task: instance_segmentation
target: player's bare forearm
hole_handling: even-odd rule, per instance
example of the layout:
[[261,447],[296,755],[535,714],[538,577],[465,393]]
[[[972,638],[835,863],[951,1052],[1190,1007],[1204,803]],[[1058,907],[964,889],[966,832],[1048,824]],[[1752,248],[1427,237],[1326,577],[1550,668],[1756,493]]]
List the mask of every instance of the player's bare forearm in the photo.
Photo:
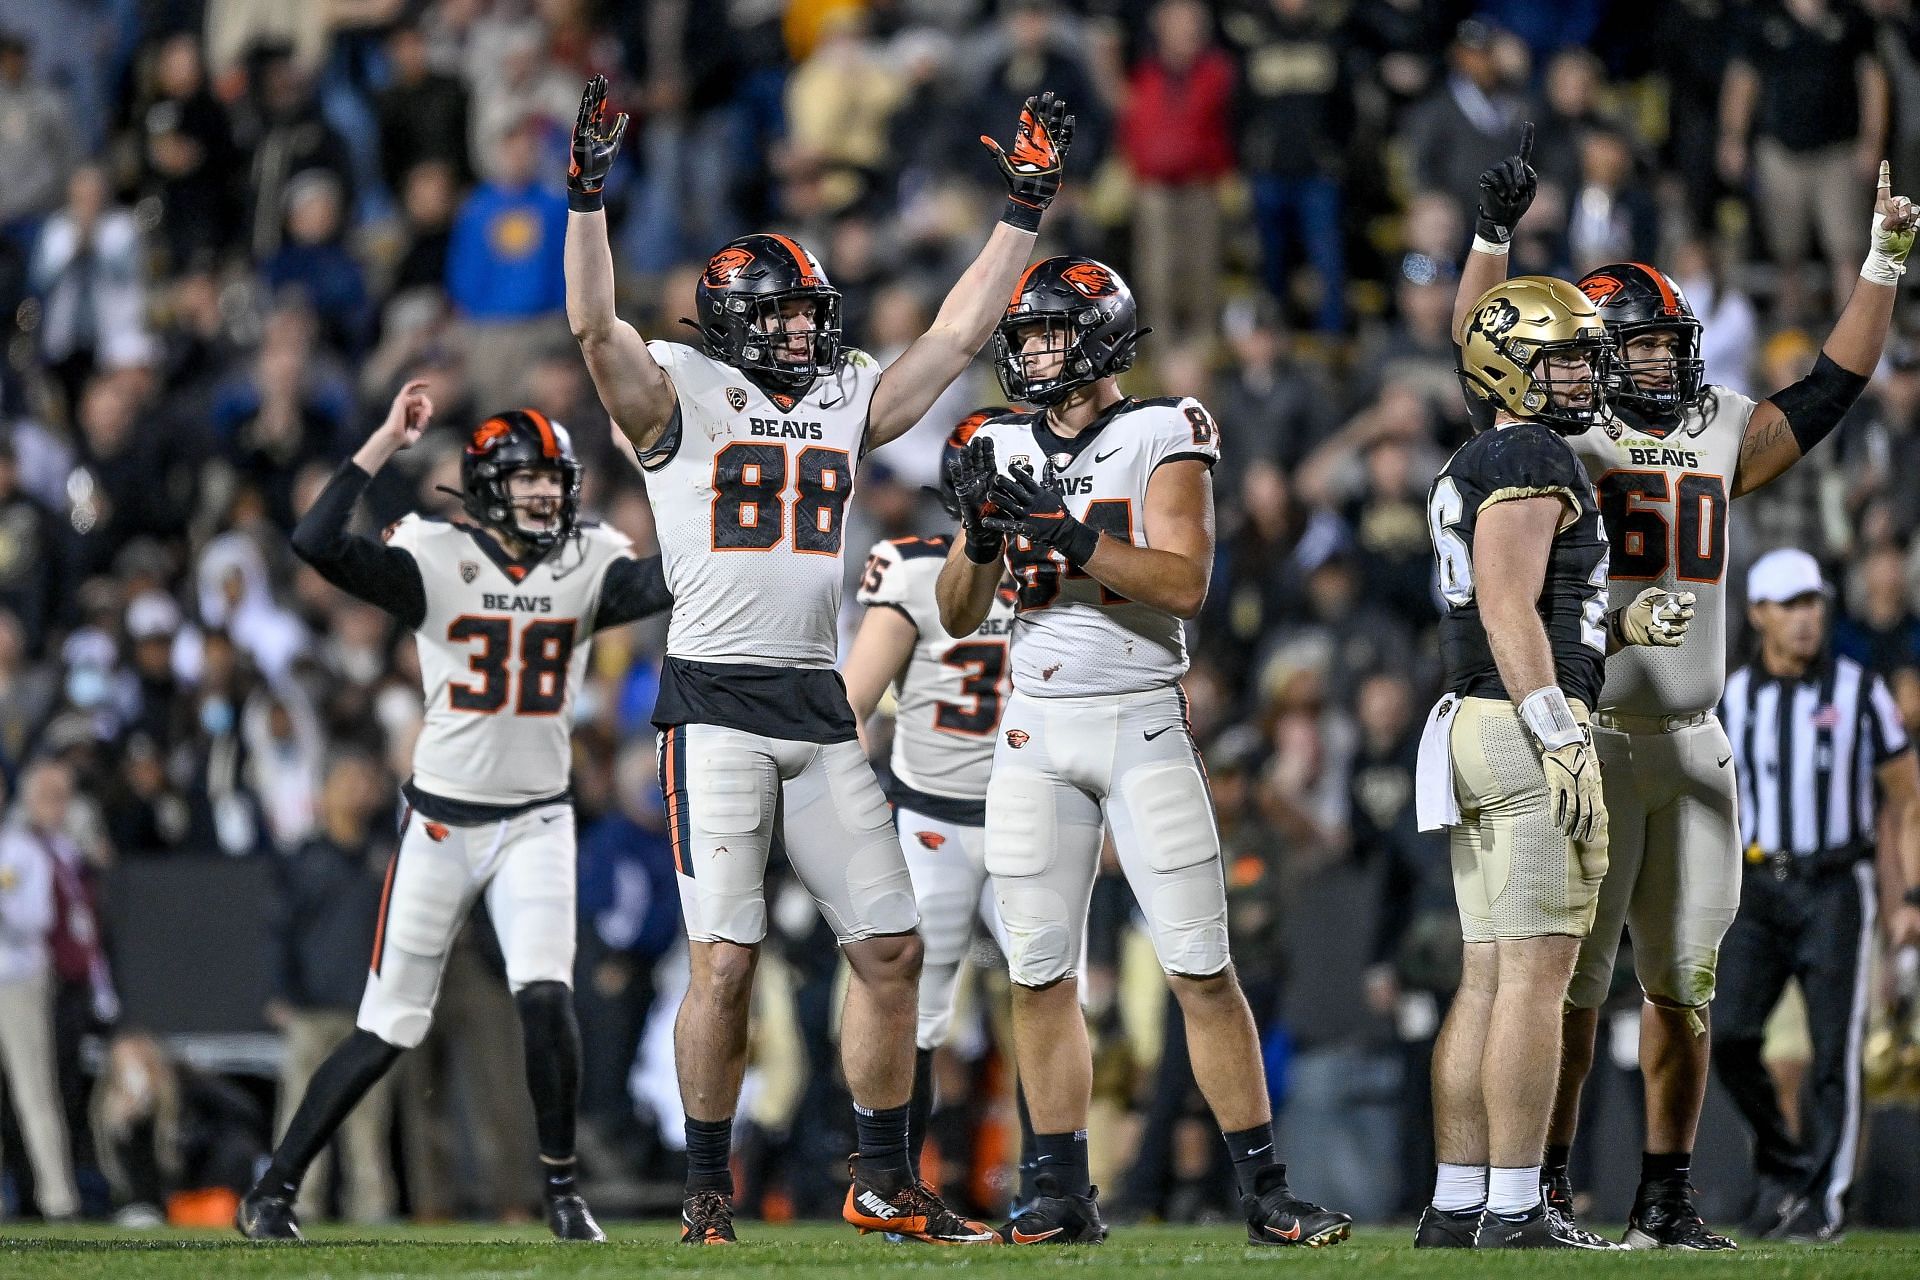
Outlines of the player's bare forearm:
[[942,393],[961,375],[991,335],[1006,308],[1006,301],[1030,258],[1037,235],[997,222],[984,248],[946,296],[930,328],[886,369],[875,391],[870,412],[869,448],[887,444],[921,420]]
[[857,725],[863,725],[873,715],[889,685],[901,674],[912,654],[917,632],[913,622],[889,605],[873,605],[868,607],[852,643],[842,672],[848,698]]
[[1883,796],[1879,853],[1884,882],[1895,887],[1890,901],[1899,901],[1909,887],[1920,886],[1920,758],[1909,749],[1892,758],[1875,770]]
[[1452,324],[1452,334],[1456,347],[1462,343],[1474,303],[1489,290],[1506,281],[1509,271],[1509,255],[1488,253],[1475,248],[1470,251],[1461,269],[1461,276],[1454,305]]
[[598,394],[614,422],[635,448],[645,450],[656,444],[670,419],[674,403],[673,386],[635,329],[617,316],[615,305],[615,277],[604,212],[569,212],[563,259],[568,320]]
[[1474,591],[1491,652],[1511,701],[1517,706],[1531,692],[1558,682],[1551,647],[1535,604],[1544,585],[1552,543],[1564,506],[1560,498],[1541,496],[1499,502],[1479,513],[1473,555]]
[[1004,573],[1004,566],[999,560],[979,565],[966,555],[963,539],[956,538],[936,582],[936,597],[942,625],[949,635],[957,637],[972,634],[985,622],[991,610],[995,592]]
[[1160,465],[1149,479],[1145,504],[1145,529],[1148,545],[1141,548],[1124,539],[1103,534],[1083,568],[1092,577],[1116,593],[1184,619],[1196,616],[1205,600],[1214,556],[1214,512],[1211,476],[1203,462],[1185,459]]

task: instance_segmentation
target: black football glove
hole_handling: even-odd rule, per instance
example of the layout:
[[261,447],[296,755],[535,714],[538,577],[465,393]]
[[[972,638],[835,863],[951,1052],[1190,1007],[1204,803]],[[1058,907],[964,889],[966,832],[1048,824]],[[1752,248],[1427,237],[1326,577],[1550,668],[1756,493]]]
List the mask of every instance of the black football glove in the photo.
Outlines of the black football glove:
[[607,115],[608,82],[604,76],[597,75],[587,82],[571,142],[571,157],[567,183],[569,209],[581,212],[599,211],[603,206],[603,187],[623,138],[629,118],[624,112],[609,122]]
[[1095,552],[1099,538],[1098,532],[1070,514],[1057,491],[1037,481],[1029,468],[1015,463],[1008,475],[996,476],[987,494],[996,511],[983,518],[984,527],[1004,534],[1022,536],[1035,545],[1058,550],[1070,566],[1080,569]]
[[1530,122],[1524,125],[1518,152],[1486,170],[1479,176],[1480,203],[1475,228],[1476,235],[1490,243],[1505,244],[1509,242],[1515,228],[1534,200],[1537,189],[1537,177],[1529,162],[1534,136],[1534,125]]
[[997,467],[992,439],[978,435],[947,462],[947,479],[958,501],[965,538],[965,550],[969,559],[977,565],[997,562],[1004,553],[1004,534],[986,529],[983,524],[988,491],[996,475]]
[[1037,232],[1042,215],[1058,193],[1062,179],[1064,160],[1072,139],[1075,119],[1051,91],[1025,101],[1010,154],[991,137],[982,134],[980,140],[994,153],[1009,191],[1009,200],[1001,220],[1023,230]]

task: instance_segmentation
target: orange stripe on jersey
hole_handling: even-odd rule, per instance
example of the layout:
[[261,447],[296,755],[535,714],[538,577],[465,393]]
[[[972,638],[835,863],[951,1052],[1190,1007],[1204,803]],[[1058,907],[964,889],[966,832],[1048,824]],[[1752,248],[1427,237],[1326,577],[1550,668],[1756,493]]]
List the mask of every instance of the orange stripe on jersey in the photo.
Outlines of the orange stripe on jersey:
[[533,421],[541,435],[543,457],[556,458],[560,456],[558,441],[550,420],[540,410],[529,408],[525,411]]
[[821,283],[820,278],[813,274],[806,252],[793,240],[779,233],[767,233],[769,238],[787,248],[794,258],[796,266],[800,273],[799,285],[803,287],[814,287]]

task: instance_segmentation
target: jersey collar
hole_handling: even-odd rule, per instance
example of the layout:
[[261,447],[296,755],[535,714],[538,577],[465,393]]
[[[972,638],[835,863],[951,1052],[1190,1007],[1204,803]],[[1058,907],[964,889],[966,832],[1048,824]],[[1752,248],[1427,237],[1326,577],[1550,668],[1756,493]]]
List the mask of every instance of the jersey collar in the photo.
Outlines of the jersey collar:
[[524,559],[514,557],[507,552],[498,539],[472,525],[464,523],[460,526],[491,561],[512,581],[518,585],[553,551],[553,546]]
[[1062,437],[1051,430],[1048,410],[1036,411],[1032,428],[1036,444],[1048,459],[1063,454],[1067,456],[1069,465],[1121,413],[1135,406],[1137,402],[1133,396],[1124,396],[1100,413],[1088,427],[1073,437]]

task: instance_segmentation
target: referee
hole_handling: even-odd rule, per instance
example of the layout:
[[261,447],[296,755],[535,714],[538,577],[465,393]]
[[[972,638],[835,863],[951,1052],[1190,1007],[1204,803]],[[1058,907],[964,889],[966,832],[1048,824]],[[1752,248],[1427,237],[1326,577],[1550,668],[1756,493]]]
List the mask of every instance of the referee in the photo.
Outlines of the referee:
[[[1721,708],[1737,771],[1741,829],[1747,840],[1741,907],[1722,948],[1713,1056],[1720,1077],[1753,1130],[1761,1197],[1750,1228],[1767,1237],[1826,1242],[1840,1233],[1862,1134],[1862,1054],[1867,1014],[1869,960],[1879,900],[1886,899],[1890,940],[1901,946],[1920,939],[1920,769],[1882,677],[1824,649],[1829,594],[1815,559],[1803,551],[1782,548],[1756,561],[1748,580],[1749,617],[1758,635],[1759,658],[1729,677]],[[1762,1053],[1763,1029],[1789,978],[1797,980],[1805,999],[1813,1056],[1801,1137],[1789,1137]]]

